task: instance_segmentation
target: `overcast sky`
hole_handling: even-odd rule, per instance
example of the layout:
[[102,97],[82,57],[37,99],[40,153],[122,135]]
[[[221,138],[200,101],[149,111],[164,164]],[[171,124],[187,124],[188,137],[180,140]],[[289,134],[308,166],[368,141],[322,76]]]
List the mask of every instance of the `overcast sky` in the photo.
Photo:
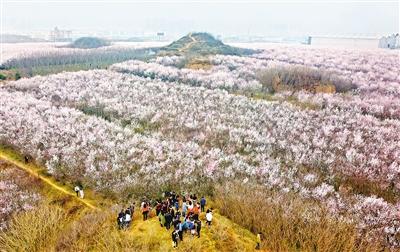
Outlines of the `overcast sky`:
[[399,3],[395,1],[358,2],[321,0],[317,1],[287,1],[283,3],[278,2],[244,1],[230,2],[222,0],[212,1],[153,1],[149,4],[142,1],[115,1],[109,0],[76,2],[56,0],[50,1],[37,1],[3,0],[2,20],[3,24],[3,33],[24,33],[49,30],[57,26],[62,29],[69,29],[75,31],[106,31],[123,32],[134,35],[150,32],[163,31],[168,34],[177,36],[192,31],[207,31],[217,35],[227,36],[234,35],[283,35],[287,36],[308,35],[349,35],[370,36],[397,33],[399,29]]

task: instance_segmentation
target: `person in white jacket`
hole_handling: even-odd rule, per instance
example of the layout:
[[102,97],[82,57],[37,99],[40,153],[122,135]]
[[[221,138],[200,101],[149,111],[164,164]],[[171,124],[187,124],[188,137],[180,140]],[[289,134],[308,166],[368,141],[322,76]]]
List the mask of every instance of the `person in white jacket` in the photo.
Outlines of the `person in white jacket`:
[[74,187],[74,190],[76,193],[77,198],[78,196],[83,199],[84,198],[84,194],[82,186],[78,186],[78,185]]
[[132,219],[130,210],[128,208],[125,212],[124,227],[127,228],[129,227]]
[[79,186],[75,186],[74,189],[74,190],[76,193],[77,198],[79,195],[80,187]]
[[82,188],[80,188],[79,193],[80,198],[83,199],[84,197],[84,192]]
[[209,227],[210,226],[213,218],[213,216],[212,212],[209,208],[206,213],[206,223]]

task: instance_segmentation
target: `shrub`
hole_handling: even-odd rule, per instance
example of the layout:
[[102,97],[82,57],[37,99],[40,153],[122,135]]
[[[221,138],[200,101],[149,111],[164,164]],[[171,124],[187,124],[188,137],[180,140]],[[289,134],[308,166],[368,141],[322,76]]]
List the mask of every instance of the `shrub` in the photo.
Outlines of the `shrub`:
[[7,231],[0,233],[0,249],[6,251],[42,251],[44,250],[56,242],[58,234],[62,229],[66,219],[66,215],[62,209],[58,207],[50,207],[46,205],[31,211],[25,212],[14,216]]
[[87,49],[92,48],[97,48],[107,46],[111,45],[110,44],[107,40],[99,38],[93,37],[81,37],[74,41],[70,46],[70,47],[75,48]]
[[5,80],[6,78],[6,76],[4,74],[0,73],[0,80]]
[[330,93],[339,92],[347,92],[356,87],[352,83],[331,74],[323,71],[305,67],[274,67],[262,71],[257,75],[258,79],[263,86],[263,90],[266,92],[273,93],[285,90],[289,90],[293,91],[300,90],[305,90],[313,92],[326,92]]
[[197,59],[193,58],[195,59],[191,59],[187,62],[186,63],[185,67],[191,69],[197,70],[201,69],[205,70],[209,70],[212,68],[212,64],[211,63],[208,59],[204,59],[200,58],[201,59]]
[[254,233],[262,232],[264,246],[272,251],[377,251],[381,244],[371,244],[367,242],[363,238],[358,236],[355,225],[330,216],[327,210],[321,205],[314,201],[308,202],[290,194],[284,195],[272,192],[257,186],[243,185],[231,183],[227,185],[218,187],[216,191],[215,205],[220,210],[221,214],[225,215],[233,221],[252,231]]
[[[69,50],[65,51],[63,50],[38,52],[30,55],[26,55],[19,57],[12,58],[4,62],[2,66],[7,69],[15,68],[19,71],[27,71],[32,75],[41,74],[45,75],[51,73],[56,73],[66,71],[74,71],[86,69],[92,69],[102,67],[107,67],[107,66],[115,63],[133,59],[140,59],[144,60],[149,58],[149,49],[145,48],[141,48],[137,49],[133,48],[126,48],[109,47],[105,48],[100,48],[97,50]],[[151,50],[158,50],[154,48]]]
[[18,72],[16,72],[14,77],[15,79],[16,80],[22,79],[21,78],[21,74]]
[[88,115],[93,115],[102,118],[107,121],[111,122],[113,117],[112,113],[105,111],[104,106],[100,104],[96,104],[95,106],[79,105],[77,106],[79,110]]
[[[63,233],[58,240],[55,248],[58,251],[87,251],[103,244],[103,239],[112,237],[119,238],[108,244],[110,246],[117,246],[121,243],[121,239],[116,232],[114,217],[110,212],[106,211],[107,212],[102,212],[88,213],[78,220],[74,221],[71,225],[63,231]],[[116,251],[114,247],[114,249],[108,251]]]

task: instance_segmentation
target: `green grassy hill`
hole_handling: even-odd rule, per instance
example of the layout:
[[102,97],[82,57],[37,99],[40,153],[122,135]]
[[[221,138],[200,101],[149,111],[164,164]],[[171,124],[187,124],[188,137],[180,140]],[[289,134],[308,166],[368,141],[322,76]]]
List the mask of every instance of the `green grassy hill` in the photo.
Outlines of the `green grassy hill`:
[[198,55],[210,55],[214,54],[233,55],[247,55],[251,54],[255,52],[254,50],[234,47],[225,44],[219,40],[215,39],[211,34],[207,33],[190,33],[185,36],[165,47],[161,48],[160,54],[168,54],[185,55],[189,54]]

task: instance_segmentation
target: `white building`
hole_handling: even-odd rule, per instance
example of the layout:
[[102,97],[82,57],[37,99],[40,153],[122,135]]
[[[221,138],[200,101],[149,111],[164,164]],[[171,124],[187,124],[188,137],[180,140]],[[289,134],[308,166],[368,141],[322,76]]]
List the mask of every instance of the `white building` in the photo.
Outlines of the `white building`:
[[398,34],[393,34],[387,37],[382,37],[379,41],[379,48],[400,49],[400,35]]
[[61,30],[57,28],[59,27],[55,27],[54,30],[50,31],[50,35],[49,36],[50,40],[56,42],[60,42],[71,41],[72,39],[71,40],[72,31],[68,30]]

